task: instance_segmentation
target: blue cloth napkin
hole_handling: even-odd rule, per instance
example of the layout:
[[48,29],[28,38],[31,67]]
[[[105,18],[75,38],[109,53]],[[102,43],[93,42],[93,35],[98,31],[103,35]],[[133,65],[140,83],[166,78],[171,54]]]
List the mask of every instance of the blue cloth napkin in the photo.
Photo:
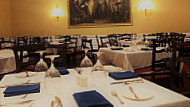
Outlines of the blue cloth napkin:
[[94,90],[90,91],[89,91],[78,93],[73,94],[73,96],[78,104],[79,107],[113,107],[113,105],[101,95],[101,94]]
[[122,47],[130,47],[130,45],[122,45]]
[[138,76],[138,75],[132,72],[128,71],[124,72],[110,72],[109,75],[110,77],[115,79],[118,80],[124,79],[137,78]]
[[62,76],[63,75],[69,74],[69,71],[64,67],[56,67],[56,68]]
[[142,48],[140,49],[146,51],[153,50],[151,48]]
[[7,87],[5,91],[3,93],[5,94],[4,97],[14,96],[24,94],[35,93],[39,93],[40,91],[40,84],[36,84],[32,85],[25,85],[15,86]]
[[148,45],[148,47],[153,47],[153,44],[149,44],[151,45]]
[[123,50],[123,48],[111,48],[111,50]]

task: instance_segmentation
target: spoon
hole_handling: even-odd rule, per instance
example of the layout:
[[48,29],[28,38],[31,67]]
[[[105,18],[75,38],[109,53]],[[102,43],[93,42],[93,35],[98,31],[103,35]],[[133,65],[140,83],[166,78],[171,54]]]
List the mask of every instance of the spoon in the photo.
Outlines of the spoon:
[[114,96],[118,99],[121,104],[124,104],[124,102],[120,99],[115,90],[112,90],[111,92],[112,96]]

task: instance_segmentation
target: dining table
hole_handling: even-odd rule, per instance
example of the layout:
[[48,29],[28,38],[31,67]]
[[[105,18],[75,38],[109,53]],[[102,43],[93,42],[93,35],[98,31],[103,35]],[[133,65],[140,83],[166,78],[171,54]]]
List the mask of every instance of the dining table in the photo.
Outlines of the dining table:
[[[144,45],[135,45],[137,46],[125,47],[114,47],[113,49],[111,48],[100,48],[100,50],[99,50],[101,53],[99,58],[100,62],[104,65],[112,65],[123,68],[123,69],[127,71],[131,71],[134,72],[134,69],[138,69],[146,67],[151,66],[152,62],[152,48],[147,47]],[[171,57],[172,55],[172,53],[170,52],[165,52],[157,55],[156,58],[158,60],[164,58]],[[160,50],[159,49],[167,48],[165,47],[159,47],[156,49]]]
[[9,49],[4,49],[0,50],[0,74],[2,74],[14,71],[16,70],[16,65],[15,58],[13,50]]
[[[78,93],[93,91],[95,91],[100,94],[115,107],[139,107],[137,106],[146,107],[150,106],[153,107],[190,107],[190,99],[182,95],[170,90],[160,86],[154,83],[139,77],[128,79],[116,80],[109,76],[109,72],[99,72],[101,71],[92,72],[92,67],[81,68],[83,74],[79,74],[76,69],[68,69],[69,73],[66,75],[61,75],[61,77],[53,78],[45,78],[45,72],[30,72],[29,71],[29,75],[35,73],[37,74],[34,76],[22,78],[25,74],[24,73],[10,74],[4,76],[0,83],[0,105],[9,105],[15,107],[53,107],[51,102],[55,101],[55,98],[59,98],[59,101],[63,107],[79,107],[78,103],[74,96]],[[3,93],[7,88],[2,86],[10,85],[19,84],[29,81],[35,83],[40,83],[40,93],[35,93],[24,95],[20,95],[8,97],[4,97]],[[144,82],[131,82],[127,84],[122,83],[122,81],[132,81],[139,79]],[[118,96],[123,103],[122,103],[117,99]],[[135,98],[134,92],[138,97],[139,98]],[[117,97],[113,93],[113,92],[117,94]],[[99,74],[95,76],[96,73],[100,73]],[[23,103],[17,103],[19,102],[25,102]],[[120,72],[125,72],[124,70]],[[82,82],[81,84],[81,80],[83,80]]]

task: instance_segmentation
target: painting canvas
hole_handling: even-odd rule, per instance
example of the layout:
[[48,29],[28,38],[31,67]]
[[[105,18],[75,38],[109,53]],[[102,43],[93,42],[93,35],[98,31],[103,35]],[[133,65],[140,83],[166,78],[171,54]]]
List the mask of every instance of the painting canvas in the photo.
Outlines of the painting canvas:
[[132,19],[131,4],[131,0],[69,0],[69,22],[69,26],[72,27],[95,27],[115,25],[132,25]]

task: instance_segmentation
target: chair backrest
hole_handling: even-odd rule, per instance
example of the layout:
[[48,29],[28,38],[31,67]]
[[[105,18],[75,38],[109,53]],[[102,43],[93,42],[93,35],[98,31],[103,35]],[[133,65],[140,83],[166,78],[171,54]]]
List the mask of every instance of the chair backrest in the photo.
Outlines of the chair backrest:
[[112,35],[108,35],[108,39],[109,39],[110,46],[118,46],[119,44],[118,43],[117,36],[114,34],[110,34]]
[[[40,55],[36,53],[35,52],[35,51],[44,50],[45,50],[45,46],[43,45],[24,45],[22,46],[17,47],[19,46],[17,46],[13,47],[14,54],[15,56],[16,66],[16,70],[17,72],[21,72],[25,67],[32,65],[36,65],[36,64],[39,60],[40,59]],[[25,58],[29,58],[29,60],[26,61],[28,62],[24,62],[23,59]],[[24,55],[25,50],[27,53],[27,55]],[[30,60],[30,59],[32,56],[32,60]]]
[[41,37],[31,37],[30,40],[30,44],[45,44],[45,40],[44,42]]
[[176,90],[177,88],[179,89],[183,89],[183,83],[184,85],[183,81],[184,83],[183,79],[185,68],[184,63],[190,63],[190,42],[180,42],[174,39],[173,38],[172,45],[173,43],[172,48],[172,70],[171,68],[172,74],[172,78],[173,78],[172,80],[174,81],[172,81],[175,86]]
[[132,40],[132,36],[134,35],[131,34],[119,34],[122,36],[119,36],[120,40],[131,41]]
[[17,41],[16,42],[17,46],[21,46],[29,44],[28,43],[28,37],[17,37]]
[[68,67],[68,62],[67,64],[66,56],[67,44],[65,43],[66,44],[55,45],[49,44],[46,48],[58,49],[56,50],[58,51],[57,54],[61,56],[57,58],[55,58],[54,63],[55,67]]
[[100,37],[101,47],[107,47],[107,44],[109,44],[109,41],[108,36],[100,36],[99,39]]
[[93,50],[93,46],[92,41],[90,38],[89,40],[86,38],[82,38],[81,48],[84,49],[86,48],[90,50]]
[[68,40],[67,38],[65,42],[67,45],[67,49],[72,49],[76,51],[76,50],[78,47],[77,46],[78,42],[78,38],[74,37],[70,37]]
[[[168,64],[168,61],[172,58],[170,57],[166,57],[159,59],[157,58],[159,54],[164,53],[170,52],[169,51],[169,49],[162,47],[163,46],[159,44],[165,41],[163,40],[155,40],[157,39],[153,40],[153,44],[152,57],[152,69],[150,70],[155,71],[157,71],[168,70],[169,68],[167,64]],[[160,47],[160,49],[157,48]]]
[[15,46],[15,42],[9,41],[0,41],[0,49],[11,49]]

